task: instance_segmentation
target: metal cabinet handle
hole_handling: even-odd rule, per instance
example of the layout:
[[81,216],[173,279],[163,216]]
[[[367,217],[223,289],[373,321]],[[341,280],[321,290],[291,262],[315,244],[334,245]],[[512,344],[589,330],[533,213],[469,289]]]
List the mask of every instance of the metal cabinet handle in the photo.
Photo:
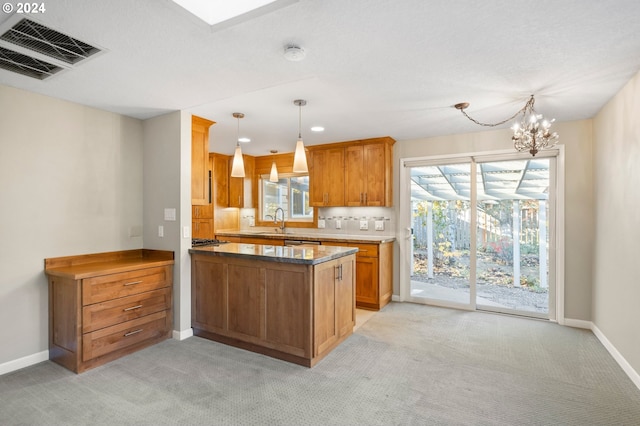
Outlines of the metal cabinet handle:
[[123,309],[124,312],[129,311],[140,308],[144,305],[141,304],[139,305],[134,306],[127,308]]
[[143,331],[143,329],[137,329],[139,330],[132,331],[124,334],[124,337],[126,337],[139,333]]
[[126,286],[133,285],[142,283],[144,281],[140,280],[138,281],[137,281],[126,283],[123,285]]

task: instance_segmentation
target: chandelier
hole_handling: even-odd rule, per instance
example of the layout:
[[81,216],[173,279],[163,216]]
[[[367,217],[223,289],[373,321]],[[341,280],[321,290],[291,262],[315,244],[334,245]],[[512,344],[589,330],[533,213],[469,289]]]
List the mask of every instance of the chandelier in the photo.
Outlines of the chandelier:
[[512,116],[498,123],[483,123],[476,120],[469,116],[465,111],[469,103],[460,103],[453,105],[456,109],[460,110],[465,117],[477,124],[483,126],[493,127],[501,125],[515,118],[519,115],[522,115],[520,121],[515,123],[511,128],[513,132],[512,140],[515,148],[518,152],[527,151],[534,157],[541,149],[547,149],[556,145],[559,139],[558,133],[550,131],[551,126],[555,119],[550,120],[546,120],[541,114],[537,114],[533,107],[535,102],[533,94],[523,107]]

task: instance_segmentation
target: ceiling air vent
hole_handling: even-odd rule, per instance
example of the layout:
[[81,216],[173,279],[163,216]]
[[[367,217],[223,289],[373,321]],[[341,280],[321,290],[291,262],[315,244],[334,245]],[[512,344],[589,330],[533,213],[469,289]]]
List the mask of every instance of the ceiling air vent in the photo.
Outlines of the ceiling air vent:
[[4,48],[0,46],[0,68],[38,79],[44,79],[62,70],[63,68],[35,58]]
[[99,52],[99,49],[84,42],[27,19],[22,19],[7,31],[0,36],[0,39],[22,47],[28,49],[38,52],[42,54],[69,64],[74,64],[91,56]]

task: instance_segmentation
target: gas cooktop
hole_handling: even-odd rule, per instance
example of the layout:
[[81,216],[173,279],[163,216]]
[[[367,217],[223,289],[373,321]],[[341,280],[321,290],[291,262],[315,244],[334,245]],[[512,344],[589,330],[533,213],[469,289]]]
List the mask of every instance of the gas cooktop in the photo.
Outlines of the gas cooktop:
[[223,241],[216,239],[203,239],[196,238],[192,239],[192,247],[206,246],[211,245],[218,245],[222,244],[227,243],[227,241]]

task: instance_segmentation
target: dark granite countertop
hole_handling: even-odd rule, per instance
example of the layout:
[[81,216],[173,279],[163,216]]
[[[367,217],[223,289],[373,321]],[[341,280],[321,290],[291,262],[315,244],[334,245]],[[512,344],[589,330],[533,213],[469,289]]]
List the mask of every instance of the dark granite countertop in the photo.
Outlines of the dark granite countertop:
[[356,248],[332,246],[314,245],[280,246],[254,244],[227,243],[216,246],[207,246],[190,248],[189,253],[194,254],[235,257],[286,263],[302,264],[313,265],[325,262],[348,255],[354,254],[359,250]]
[[380,236],[372,235],[333,234],[323,233],[318,233],[290,232],[284,233],[265,231],[241,230],[216,231],[216,237],[224,240],[224,236],[241,237],[252,237],[264,239],[308,241],[326,241],[352,243],[371,243],[380,244],[395,241],[395,236],[385,235]]

